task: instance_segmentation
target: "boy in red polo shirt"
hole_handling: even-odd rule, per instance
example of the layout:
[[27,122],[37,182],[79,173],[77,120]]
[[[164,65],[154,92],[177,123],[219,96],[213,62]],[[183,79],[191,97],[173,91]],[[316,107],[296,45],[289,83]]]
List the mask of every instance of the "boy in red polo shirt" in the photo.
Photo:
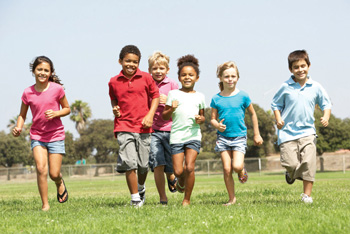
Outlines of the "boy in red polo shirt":
[[131,205],[135,207],[141,207],[145,201],[145,182],[148,171],[148,157],[149,157],[153,118],[159,103],[159,90],[152,77],[148,73],[140,71],[138,68],[141,57],[141,53],[137,47],[133,45],[127,45],[121,51],[119,57],[119,62],[122,67],[122,71],[116,76],[111,78],[109,82],[109,94],[115,118],[114,123],[114,133],[120,147],[117,162],[117,171],[120,173],[126,173],[126,178],[129,190],[131,194]]

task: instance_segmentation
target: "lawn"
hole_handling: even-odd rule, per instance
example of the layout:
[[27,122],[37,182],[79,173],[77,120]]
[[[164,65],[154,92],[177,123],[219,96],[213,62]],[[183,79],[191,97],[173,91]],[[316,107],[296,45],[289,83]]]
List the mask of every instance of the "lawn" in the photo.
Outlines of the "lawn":
[[183,208],[181,204],[183,194],[168,192],[169,206],[158,205],[159,200],[152,173],[147,180],[146,204],[141,209],[136,209],[129,206],[130,197],[124,177],[120,176],[110,178],[86,180],[69,179],[65,180],[69,193],[69,202],[60,205],[56,200],[56,192],[54,183],[50,182],[49,190],[51,210],[47,212],[41,212],[41,202],[35,181],[22,183],[16,182],[0,183],[0,233],[235,233],[350,233],[350,173],[331,172],[317,174],[313,193],[314,203],[310,205],[301,203],[299,198],[302,191],[302,182],[296,181],[292,186],[286,183],[282,174],[266,174],[250,173],[248,183],[243,185],[238,183],[235,176],[237,204],[229,207],[221,206],[228,199],[222,175],[196,175],[196,182],[191,201],[191,206]]

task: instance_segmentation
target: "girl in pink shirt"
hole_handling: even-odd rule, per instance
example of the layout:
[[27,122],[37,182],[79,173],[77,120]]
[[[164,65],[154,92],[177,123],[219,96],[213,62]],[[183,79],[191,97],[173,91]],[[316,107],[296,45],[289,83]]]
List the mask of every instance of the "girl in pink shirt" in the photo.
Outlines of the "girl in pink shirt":
[[51,60],[44,56],[38,56],[30,66],[32,72],[35,77],[36,83],[23,91],[21,108],[16,127],[11,131],[16,138],[20,135],[25,121],[29,106],[33,115],[31,130],[30,128],[31,146],[36,164],[37,178],[37,182],[42,202],[42,210],[46,211],[50,209],[48,201],[48,185],[47,181],[48,167],[50,177],[55,183],[57,187],[57,198],[58,202],[63,203],[68,200],[68,193],[61,174],[62,157],[65,152],[64,142],[65,136],[64,128],[59,117],[67,116],[70,112],[70,108],[63,88],[59,78],[55,74],[53,64]]

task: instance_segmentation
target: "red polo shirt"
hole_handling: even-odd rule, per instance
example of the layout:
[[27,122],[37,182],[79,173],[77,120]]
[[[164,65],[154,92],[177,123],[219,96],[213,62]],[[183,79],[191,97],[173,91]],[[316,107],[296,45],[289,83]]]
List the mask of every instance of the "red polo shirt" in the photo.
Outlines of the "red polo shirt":
[[123,132],[146,133],[151,133],[153,128],[142,128],[142,121],[143,119],[149,111],[150,104],[152,99],[159,97],[159,91],[157,86],[150,74],[140,71],[138,68],[135,74],[130,80],[124,75],[122,70],[117,76],[111,78],[109,82],[109,95],[112,100],[117,100],[120,108],[121,117],[114,119],[114,132]]

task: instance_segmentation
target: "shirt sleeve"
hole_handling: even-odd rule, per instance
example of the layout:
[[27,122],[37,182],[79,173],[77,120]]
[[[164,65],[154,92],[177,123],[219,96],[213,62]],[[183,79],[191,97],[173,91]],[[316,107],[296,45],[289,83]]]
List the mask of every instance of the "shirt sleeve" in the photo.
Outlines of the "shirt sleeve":
[[24,91],[22,95],[21,99],[25,105],[29,105],[27,98],[26,92]]
[[284,91],[285,87],[283,84],[274,96],[272,101],[271,106],[272,111],[278,110],[282,111],[284,108]]
[[149,96],[151,99],[158,98],[159,98],[160,94],[159,93],[159,89],[156,84],[152,77],[150,75],[148,76],[147,77],[149,81]]
[[205,109],[206,105],[205,104],[205,97],[202,93],[201,95],[201,102],[199,107],[200,111],[201,109]]
[[113,86],[112,82],[111,80],[108,84],[109,88],[109,95],[111,100],[117,100],[115,92]]
[[214,97],[211,99],[210,107],[216,109],[217,109],[217,108]]
[[171,106],[172,106],[173,95],[173,91],[169,91],[166,103],[166,105]]
[[58,97],[60,101],[65,95],[65,92],[63,87],[60,85],[59,88],[58,93]]
[[244,97],[244,109],[248,108],[251,103],[251,100],[248,94],[247,93]]
[[327,93],[324,88],[320,85],[317,97],[317,102],[316,102],[320,107],[322,111],[326,109],[331,109],[332,103],[331,105],[331,101]]

